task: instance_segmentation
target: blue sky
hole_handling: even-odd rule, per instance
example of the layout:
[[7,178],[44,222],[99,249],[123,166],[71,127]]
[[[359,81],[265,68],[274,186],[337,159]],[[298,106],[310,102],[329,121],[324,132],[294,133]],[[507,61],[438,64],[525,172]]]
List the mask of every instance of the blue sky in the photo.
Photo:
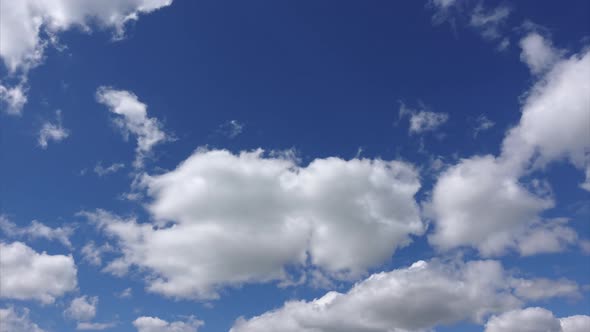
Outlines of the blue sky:
[[444,0],[418,1],[268,1],[58,0],[49,2],[0,0],[0,127],[1,131],[0,214],[0,332],[93,330],[154,332],[345,331],[529,331],[582,331],[590,327],[590,226],[590,52],[590,5],[586,0],[569,2]]

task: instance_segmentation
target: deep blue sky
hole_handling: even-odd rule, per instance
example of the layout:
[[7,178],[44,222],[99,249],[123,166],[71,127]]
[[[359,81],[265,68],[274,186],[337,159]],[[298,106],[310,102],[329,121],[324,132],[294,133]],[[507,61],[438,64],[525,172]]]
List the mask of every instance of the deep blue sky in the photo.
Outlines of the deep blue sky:
[[[139,314],[173,320],[184,315],[194,315],[207,323],[199,332],[227,331],[238,316],[250,317],[281,306],[288,299],[314,299],[327,291],[303,285],[284,289],[273,283],[224,289],[221,299],[206,303],[171,299],[143,291],[145,285],[139,272],[119,279],[81,261],[79,250],[87,241],[105,239],[84,219],[76,216],[77,211],[101,208],[125,215],[147,216],[142,203],[120,199],[120,195],[130,190],[135,141],[124,142],[104,106],[96,102],[95,93],[100,85],[131,91],[148,107],[148,116],[159,119],[176,140],[155,147],[155,157],[147,161],[147,168],[154,172],[172,169],[200,146],[238,151],[260,148],[267,150],[295,149],[305,165],[313,159],[332,156],[351,159],[362,149],[361,157],[405,160],[425,169],[431,157],[441,156],[449,163],[477,154],[498,154],[505,131],[519,122],[522,97],[535,81],[520,57],[518,41],[525,33],[518,28],[526,19],[547,28],[554,44],[575,54],[588,44],[590,3],[586,1],[555,2],[521,1],[512,4],[506,32],[512,44],[503,52],[463,23],[433,25],[432,12],[422,1],[207,1],[175,1],[172,5],[143,16],[128,27],[126,39],[112,42],[110,29],[94,29],[90,34],[74,28],[59,34],[60,43],[68,47],[62,51],[48,47],[43,63],[29,72],[28,101],[20,117],[1,114],[0,200],[2,213],[20,226],[36,219],[54,228],[65,223],[77,223],[73,240],[80,294],[98,295],[100,299],[96,321],[119,321],[118,325],[108,331],[131,331],[131,323]],[[590,238],[588,193],[578,187],[585,175],[564,161],[550,164],[543,174],[551,182],[557,204],[547,215],[568,217],[581,238]],[[500,257],[506,268],[539,277],[569,278],[586,287],[590,273],[587,257],[577,250],[522,258],[515,253]],[[398,120],[400,101],[415,109],[422,103],[431,111],[448,113],[450,119],[435,132],[409,136],[407,119]],[[50,331],[71,331],[76,326],[61,315],[71,297],[65,296],[51,306],[3,299],[0,303],[26,304],[31,310],[31,320]],[[437,255],[424,238],[416,238],[412,245],[397,252],[389,262],[371,271],[388,270]],[[44,121],[53,120],[57,109],[62,110],[63,126],[70,131],[70,137],[43,150],[37,146],[37,132]],[[573,314],[590,314],[590,296],[583,290],[582,298],[549,300],[534,303],[552,310],[558,317]],[[100,178],[91,171],[99,160],[106,165],[119,162],[127,164],[125,170]],[[27,244],[39,251],[67,254],[69,250],[54,242],[35,240]],[[218,127],[233,119],[244,125],[243,132],[232,139],[220,133]],[[421,174],[420,199],[427,197],[435,179],[426,171]],[[474,137],[477,116],[484,114],[496,125]],[[113,294],[131,286],[134,297],[122,300]],[[339,291],[346,291],[350,284],[343,282]],[[476,253],[467,250],[466,257],[477,257]],[[491,7],[503,3],[490,1],[485,4]],[[480,329],[467,324],[463,330]]]

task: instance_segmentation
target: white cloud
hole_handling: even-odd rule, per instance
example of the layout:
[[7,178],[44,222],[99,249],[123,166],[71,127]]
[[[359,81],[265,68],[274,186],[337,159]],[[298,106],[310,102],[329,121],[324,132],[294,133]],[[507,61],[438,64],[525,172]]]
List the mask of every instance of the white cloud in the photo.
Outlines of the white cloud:
[[125,163],[114,163],[108,166],[104,167],[100,161],[99,163],[97,163],[93,170],[98,176],[102,177],[117,172],[125,167]]
[[0,308],[0,332],[45,332],[38,325],[30,321],[28,308],[22,309],[20,313],[12,307],[5,308]]
[[[290,158],[265,156],[261,150],[234,155],[224,150],[198,150],[174,170],[158,176],[143,175],[142,185],[153,199],[148,208],[155,220],[154,224],[139,223],[134,219],[125,220],[99,210],[85,215],[99,223],[106,233],[118,240],[123,256],[109,264],[106,269],[116,274],[124,274],[128,266],[135,265],[153,271],[157,277],[149,278],[149,290],[175,297],[208,298],[217,296],[216,289],[221,286],[276,280],[290,280],[291,276],[285,269],[290,266],[301,267],[309,263],[337,278],[355,277],[389,259],[396,249],[410,243],[412,235],[422,235],[425,227],[420,218],[414,196],[419,188],[418,173],[409,165],[401,162],[363,159],[342,160],[338,158],[316,159],[303,168]],[[162,227],[172,220],[175,225]]]
[[121,298],[131,298],[132,296],[132,290],[133,289],[129,288],[124,289],[124,290],[117,294],[116,295]]
[[556,280],[541,278],[529,279],[517,278],[513,278],[510,282],[512,286],[515,290],[515,294],[521,298],[534,301],[558,297],[577,298],[581,295],[579,286],[574,282],[566,279]]
[[113,323],[106,323],[86,322],[78,322],[76,326],[77,331],[78,330],[103,330],[111,328],[115,326],[117,324]]
[[550,192],[540,186],[535,186],[535,181],[521,182],[521,178],[555,160],[568,160],[576,167],[587,171],[590,159],[590,93],[590,51],[557,61],[538,81],[530,90],[524,102],[522,116],[518,125],[509,131],[504,140],[500,156],[477,156],[465,159],[442,173],[434,187],[432,197],[426,207],[435,224],[435,232],[428,237],[431,243],[443,249],[465,246],[477,248],[484,255],[500,254],[510,248],[518,250],[523,256],[543,252],[559,252],[579,240],[575,231],[558,220],[541,220],[538,214],[554,205]]
[[6,107],[1,108],[8,114],[15,115],[19,115],[22,111],[22,109],[27,101],[26,91],[24,86],[21,84],[12,87],[4,85],[0,82],[0,105],[4,104]]
[[56,116],[57,122],[55,123],[47,122],[43,123],[38,135],[38,143],[41,148],[45,149],[48,147],[48,143],[51,141],[59,142],[65,139],[69,136],[69,131],[63,127],[62,122],[61,115],[61,111],[56,111]]
[[520,41],[520,46],[522,50],[520,57],[522,61],[528,65],[531,71],[535,74],[541,74],[555,64],[559,60],[561,52],[553,47],[551,42],[536,32],[531,32]]
[[503,6],[499,6],[491,10],[487,10],[479,4],[474,10],[471,15],[469,24],[473,27],[479,30],[481,34],[485,39],[492,40],[503,38],[501,31],[502,28],[509,16],[511,12],[510,8]]
[[244,124],[236,120],[230,120],[221,125],[218,129],[218,132],[223,135],[226,136],[231,139],[234,138],[240,134],[241,134],[244,128]]
[[90,241],[84,245],[81,250],[83,260],[94,266],[98,266],[102,265],[102,258],[104,254],[113,252],[116,250],[112,246],[107,243],[97,247],[94,241]]
[[20,237],[27,237],[33,239],[40,238],[44,238],[48,240],[55,240],[60,242],[67,247],[71,249],[72,245],[69,238],[74,232],[73,228],[68,226],[53,228],[49,227],[38,221],[33,220],[29,226],[25,227],[19,227],[14,223],[10,221],[4,216],[0,214],[0,229],[6,236],[11,238]]
[[553,313],[543,308],[536,307],[526,308],[527,309],[509,311],[500,315],[490,318],[486,325],[485,332],[536,332],[540,331],[553,332],[577,332],[588,331],[590,328],[590,316],[573,316],[560,319],[556,318]]
[[151,317],[143,316],[136,319],[133,323],[138,332],[197,332],[200,326],[204,325],[203,321],[198,320],[191,316],[185,321],[180,321],[168,322],[157,317]]
[[64,311],[64,315],[69,318],[74,320],[83,321],[87,321],[92,319],[95,317],[98,303],[98,297],[81,296],[73,299],[70,304],[68,308]]
[[310,301],[288,301],[280,308],[249,319],[240,318],[236,322],[230,332],[272,332],[276,331],[289,332],[316,332],[353,331],[357,332],[428,331],[436,326],[450,324],[466,320],[481,324],[490,314],[503,312],[520,307],[522,301],[515,293],[511,285],[513,277],[507,273],[498,261],[474,261],[465,263],[458,261],[446,263],[434,260],[430,262],[419,261],[407,268],[403,268],[387,272],[377,273],[354,285],[347,293],[329,292],[321,298]]
[[140,14],[146,14],[171,4],[172,0],[113,0],[105,1],[83,0],[53,0],[49,1],[29,0],[4,1],[0,13],[0,57],[11,76],[19,76],[17,85],[11,87],[0,84],[0,99],[6,100],[9,106],[8,113],[19,114],[26,100],[23,84],[26,84],[28,71],[42,62],[45,49],[51,45],[58,45],[58,34],[74,27],[91,32],[91,25],[97,25],[102,28],[113,29],[117,38],[123,38],[125,30],[125,26],[128,22],[137,20]]
[[479,133],[490,129],[495,126],[495,122],[494,122],[488,118],[487,117],[486,115],[482,114],[476,118],[476,125],[474,129],[474,137],[478,137]]
[[143,159],[150,154],[153,147],[158,144],[162,143],[171,139],[162,129],[161,123],[155,118],[149,118],[147,115],[147,105],[139,101],[137,96],[129,91],[121,90],[116,90],[109,87],[99,87],[96,93],[97,101],[107,106],[111,112],[118,115],[114,120],[115,124],[121,129],[126,138],[130,134],[135,135],[137,139],[136,156],[134,163],[135,168],[143,166]]
[[44,303],[53,303],[55,298],[75,289],[77,284],[77,271],[72,256],[58,255],[50,255],[44,252],[39,254],[21,242],[14,242],[10,244],[0,243],[0,283],[2,287],[1,297],[22,300],[38,300]]
[[409,117],[409,134],[420,134],[429,131],[433,131],[445,123],[446,123],[449,117],[447,113],[438,113],[427,111],[423,109],[419,110],[415,110],[408,108],[402,103],[400,103],[399,117],[400,119],[407,116]]

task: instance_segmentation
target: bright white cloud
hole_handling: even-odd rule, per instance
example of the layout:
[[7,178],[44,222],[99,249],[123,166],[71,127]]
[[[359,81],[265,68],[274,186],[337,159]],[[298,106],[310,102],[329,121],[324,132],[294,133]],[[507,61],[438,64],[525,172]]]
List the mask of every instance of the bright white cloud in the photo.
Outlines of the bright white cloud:
[[556,318],[551,311],[537,307],[525,308],[527,309],[509,311],[498,316],[493,317],[486,323],[485,332],[537,332],[541,331],[550,332],[577,332],[588,331],[590,328],[590,316],[583,316],[581,315],[568,317],[560,319]]
[[553,198],[540,186],[536,186],[534,181],[526,184],[519,182],[522,177],[554,160],[569,160],[574,166],[587,171],[590,158],[590,92],[590,51],[557,61],[531,89],[524,102],[522,116],[518,125],[509,131],[504,140],[500,156],[477,156],[465,159],[441,174],[433,190],[432,199],[426,206],[434,221],[435,231],[429,238],[431,243],[443,249],[465,246],[475,247],[484,255],[500,254],[512,247],[523,255],[561,251],[578,240],[576,232],[561,221],[550,220],[544,221],[538,217],[541,212],[553,206]]
[[109,87],[100,87],[97,91],[96,95],[97,101],[107,106],[111,112],[120,116],[114,119],[114,123],[121,129],[126,138],[130,134],[134,135],[137,139],[136,156],[134,163],[134,167],[142,167],[144,158],[150,154],[153,147],[158,144],[162,143],[171,139],[162,129],[161,123],[155,118],[149,118],[147,114],[147,105],[139,101],[137,96],[129,91],[121,90],[116,90]]
[[1,297],[22,300],[38,300],[43,303],[53,303],[57,297],[75,289],[77,285],[77,271],[72,256],[58,255],[50,255],[44,252],[39,254],[21,242],[14,242],[9,244],[0,243],[0,281],[2,288]]
[[513,278],[510,282],[512,286],[515,290],[515,294],[520,298],[534,301],[557,297],[576,298],[581,296],[580,287],[574,282],[566,279],[556,280],[541,278],[529,279],[517,278]]
[[56,123],[48,122],[43,123],[38,135],[38,143],[41,148],[46,149],[50,141],[59,142],[65,139],[69,136],[69,131],[63,127],[62,122],[61,115],[61,111],[57,110],[56,113]]
[[29,226],[25,227],[19,227],[4,216],[0,214],[0,231],[10,238],[25,237],[32,238],[30,239],[42,238],[53,241],[54,240],[61,242],[65,247],[71,248],[72,246],[69,237],[74,233],[74,229],[68,226],[53,228],[49,227],[38,221],[33,220]]
[[136,319],[133,323],[138,332],[197,332],[200,326],[204,325],[203,321],[198,320],[191,316],[185,321],[180,321],[168,322],[157,317],[142,316]]
[[46,47],[58,43],[58,34],[74,27],[90,32],[92,25],[97,25],[102,28],[113,29],[115,33],[115,38],[123,38],[125,30],[125,26],[128,22],[137,20],[140,14],[146,14],[171,4],[173,0],[112,0],[106,1],[84,0],[21,0],[17,1],[3,1],[0,16],[0,58],[8,70],[11,76],[20,76],[19,83],[13,86],[0,83],[0,100],[6,101],[9,106],[7,110],[12,114],[19,114],[27,99],[22,84],[26,84],[28,71],[42,62]]
[[400,119],[404,117],[409,117],[409,134],[420,134],[429,131],[433,131],[445,123],[446,123],[449,117],[447,113],[438,113],[427,111],[423,109],[419,110],[414,110],[407,107],[402,103],[400,104],[399,117]]
[[491,314],[518,308],[522,303],[512,287],[513,277],[508,274],[497,261],[475,261],[464,263],[457,261],[446,263],[434,260],[430,262],[419,261],[409,267],[375,274],[355,285],[346,293],[330,292],[318,299],[311,301],[288,301],[280,308],[249,319],[240,318],[236,322],[230,332],[271,332],[275,331],[290,332],[317,332],[350,331],[360,332],[427,331],[438,325],[450,324],[466,320],[481,324]]
[[[106,269],[117,274],[124,273],[128,266],[135,265],[153,271],[158,277],[149,279],[149,290],[175,297],[216,298],[216,289],[221,286],[276,280],[286,281],[291,277],[286,271],[287,266],[301,267],[309,263],[337,278],[348,278],[357,276],[389,259],[396,249],[410,243],[412,235],[422,235],[425,227],[420,218],[414,196],[419,188],[418,173],[409,165],[401,162],[363,159],[342,160],[338,158],[316,159],[303,168],[290,158],[265,156],[261,150],[234,155],[224,150],[198,150],[174,170],[157,176],[143,176],[142,185],[153,199],[148,206],[156,224],[137,223],[133,218],[125,220],[101,211],[84,214],[99,223],[105,232],[118,240],[123,256],[109,264]],[[162,227],[169,221],[175,222],[173,226]]]
[[98,297],[81,296],[73,299],[70,304],[68,308],[64,311],[64,315],[69,318],[74,320],[83,321],[87,321],[92,319],[95,317],[98,303]]
[[93,170],[98,176],[102,177],[107,175],[112,174],[117,172],[125,167],[125,163],[114,163],[108,166],[104,167],[100,161],[99,163],[97,163]]
[[32,322],[29,317],[29,309],[23,309],[19,312],[12,307],[8,307],[6,308],[0,308],[0,332],[45,332],[38,325]]

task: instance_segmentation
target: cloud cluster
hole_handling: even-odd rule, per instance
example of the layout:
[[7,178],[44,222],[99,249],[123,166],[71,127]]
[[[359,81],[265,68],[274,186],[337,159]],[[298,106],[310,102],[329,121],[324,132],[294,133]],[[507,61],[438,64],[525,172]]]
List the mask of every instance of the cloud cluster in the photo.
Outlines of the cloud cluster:
[[49,227],[42,223],[34,219],[28,227],[19,227],[4,216],[0,214],[0,230],[6,237],[13,238],[25,237],[33,239],[42,238],[53,241],[54,240],[58,241],[68,248],[73,247],[70,241],[70,237],[73,233],[74,229],[68,226],[53,228]]
[[0,308],[0,332],[46,332],[36,324],[31,321],[29,317],[29,309],[23,309],[19,311],[14,309],[14,307],[9,307],[5,308]]
[[77,284],[77,270],[72,256],[56,255],[50,255],[44,252],[40,254],[21,242],[5,243],[0,243],[0,284],[2,288],[1,297],[5,298],[23,300],[37,300],[43,303],[53,303],[55,299],[76,288]]
[[[535,284],[539,281],[516,279],[504,270],[498,261],[473,261],[465,263],[458,261],[447,263],[434,260],[429,262],[419,261],[409,267],[375,274],[358,283],[346,293],[330,292],[320,298],[310,301],[288,301],[280,308],[249,319],[241,318],[236,321],[230,332],[269,332],[273,331],[294,332],[320,332],[343,331],[369,332],[414,331],[430,331],[433,327],[467,320],[482,324],[490,314],[500,313],[520,307],[524,301],[519,295],[518,287],[514,288],[515,280]],[[559,286],[564,281],[545,281]],[[548,298],[553,294],[545,294]]]
[[48,1],[30,0],[4,1],[0,13],[0,58],[11,76],[17,80],[16,85],[0,81],[0,100],[8,105],[7,109],[9,114],[19,114],[27,100],[26,95],[26,84],[28,71],[42,62],[45,50],[48,46],[57,44],[59,33],[75,27],[89,32],[93,25],[115,30],[115,38],[123,38],[127,23],[138,19],[139,15],[148,13],[171,4],[173,0],[113,0],[105,1],[83,0],[52,0]]
[[147,105],[139,101],[136,95],[128,91],[122,90],[118,90],[108,87],[100,87],[96,93],[97,101],[107,106],[111,112],[119,116],[114,119],[114,123],[122,130],[123,135],[127,138],[130,133],[135,136],[137,140],[136,155],[134,166],[138,168],[142,167],[144,158],[150,154],[152,149],[155,145],[159,144],[171,139],[162,129],[161,123],[155,118],[151,118],[147,116]]
[[80,296],[72,300],[68,308],[64,311],[64,315],[69,318],[80,321],[86,321],[90,320],[94,318],[96,314],[96,308],[98,304],[98,297]]
[[[546,66],[550,66],[530,90],[525,99],[519,124],[508,132],[503,142],[500,156],[476,156],[462,160],[456,165],[442,173],[434,187],[431,200],[427,207],[435,225],[435,232],[429,236],[430,242],[440,248],[447,249],[464,246],[474,247],[485,255],[497,255],[514,248],[523,255],[560,251],[577,242],[577,234],[561,220],[543,220],[539,214],[555,205],[550,190],[543,181],[535,180],[523,183],[521,179],[555,160],[568,160],[577,168],[584,169],[589,175],[590,145],[590,93],[590,52],[585,51],[557,61],[547,60],[546,49],[552,49],[551,45],[539,46],[538,34],[532,33],[523,39],[523,57],[535,74]],[[589,181],[587,177],[581,188],[586,188]],[[535,47],[530,46],[530,40],[535,40]]]
[[355,277],[389,259],[395,250],[410,243],[412,235],[421,235],[425,230],[414,197],[420,186],[417,172],[409,165],[401,162],[363,159],[342,160],[338,158],[316,159],[304,168],[291,158],[265,156],[262,150],[233,154],[224,150],[201,150],[196,152],[172,171],[156,176],[143,175],[142,185],[153,200],[147,206],[155,220],[154,224],[138,223],[135,219],[125,220],[102,211],[86,212],[86,216],[96,221],[105,232],[118,240],[123,256],[108,265],[107,270],[122,274],[128,266],[135,265],[154,271],[155,276],[149,279],[149,289],[169,296],[207,298],[216,296],[217,286],[290,279],[286,267],[310,264],[337,278]]

